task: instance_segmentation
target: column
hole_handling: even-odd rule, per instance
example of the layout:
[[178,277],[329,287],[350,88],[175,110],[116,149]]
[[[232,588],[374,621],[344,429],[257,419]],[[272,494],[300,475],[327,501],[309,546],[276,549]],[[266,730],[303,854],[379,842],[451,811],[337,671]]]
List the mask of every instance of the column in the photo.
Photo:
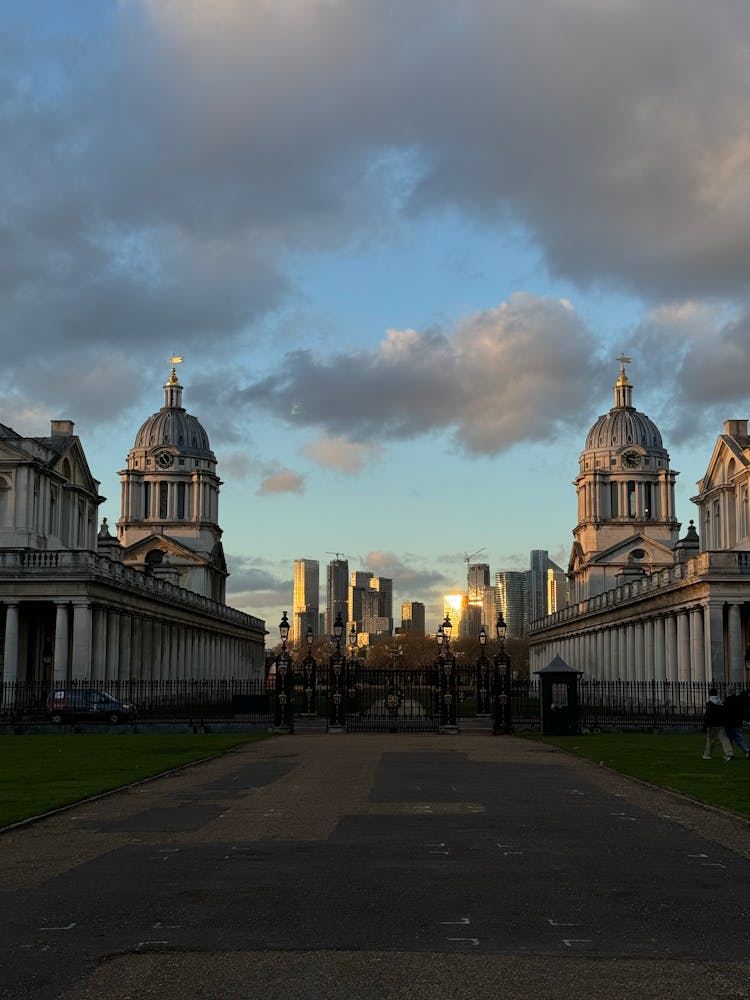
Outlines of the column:
[[94,607],[92,611],[92,651],[91,678],[98,683],[103,683],[106,676],[106,611],[100,607]]
[[711,681],[719,681],[724,679],[725,675],[724,620],[724,610],[723,603],[715,602],[709,602],[705,610],[704,618],[705,660],[706,680]]
[[676,614],[670,614],[665,619],[665,659],[666,679],[671,682],[678,681],[677,625],[677,618]]
[[744,685],[744,671],[740,606],[736,604],[729,604],[728,609],[728,627],[727,636],[729,668],[729,681]]
[[645,663],[644,634],[643,623],[637,622],[632,625],[633,643],[633,658],[635,678],[637,681],[642,682],[646,680]]
[[163,643],[162,628],[161,624],[158,620],[154,620],[151,624],[151,658],[152,670],[151,675],[153,679],[160,682],[164,680],[162,654],[163,656]]
[[153,663],[152,622],[150,619],[141,619],[140,624],[140,628],[142,639],[142,651],[138,675],[140,679],[149,680],[154,680]]
[[[19,626],[19,606],[17,602],[5,603],[6,611],[4,650],[3,683],[8,684],[16,684],[18,680],[18,648]],[[15,691],[11,693],[15,695]]]
[[105,674],[105,681],[118,680],[119,674],[120,634],[120,617],[116,611],[109,610],[106,612],[107,620],[107,640]]
[[689,682],[691,679],[690,668],[690,640],[689,617],[687,610],[680,610],[677,615],[677,648],[678,680],[682,682]]
[[654,678],[657,682],[661,682],[665,681],[667,677],[666,666],[665,643],[665,622],[664,617],[654,620],[653,627],[654,659]]
[[132,626],[131,615],[127,612],[120,615],[120,620],[118,676],[119,681],[129,680],[131,676],[132,638]]
[[642,630],[643,660],[644,658],[644,676],[646,680],[651,681],[656,680],[654,631],[655,623],[653,619],[648,619],[643,623]]
[[64,684],[68,678],[69,656],[69,606],[67,602],[56,602],[56,619],[54,653],[54,681],[56,685]]
[[88,601],[80,600],[73,602],[73,638],[72,661],[72,679],[77,680],[89,680],[91,676],[92,630],[92,608]]
[[705,646],[703,622],[703,612],[701,606],[690,609],[690,644],[691,666],[691,681],[702,681],[705,677]]
[[631,679],[629,674],[627,658],[626,627],[620,624],[617,629],[619,680],[628,681]]

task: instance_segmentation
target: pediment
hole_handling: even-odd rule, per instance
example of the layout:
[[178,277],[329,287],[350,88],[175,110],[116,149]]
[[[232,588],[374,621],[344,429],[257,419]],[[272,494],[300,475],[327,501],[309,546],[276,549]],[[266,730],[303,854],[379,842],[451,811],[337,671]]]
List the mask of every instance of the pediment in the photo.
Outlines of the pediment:
[[167,535],[154,533],[123,549],[123,561],[145,561],[146,556],[152,551],[160,550],[166,553],[168,557],[176,558],[181,562],[189,561],[197,565],[205,565],[207,561],[205,557]]
[[92,475],[80,441],[76,438],[70,438],[68,444],[55,454],[55,458],[48,465],[57,472],[62,473],[65,462],[69,463],[71,470],[69,482],[73,485],[98,496],[99,482]]
[[573,573],[584,565],[586,561],[584,552],[582,546],[578,541],[574,541],[571,548],[568,566],[568,575]]
[[27,463],[34,460],[37,457],[22,446],[23,439],[16,439],[0,438],[0,463],[10,463],[17,464],[21,462]]
[[732,457],[741,470],[750,468],[750,458],[734,438],[729,435],[720,435],[715,445],[704,476],[698,481],[699,497],[716,486],[725,482],[725,465]]
[[[589,561],[588,565],[618,565],[627,566],[638,565],[646,569],[651,565],[659,565],[672,564],[674,560],[674,552],[670,546],[642,532],[638,532],[603,551],[595,554]],[[641,556],[636,554],[641,552],[645,554]]]

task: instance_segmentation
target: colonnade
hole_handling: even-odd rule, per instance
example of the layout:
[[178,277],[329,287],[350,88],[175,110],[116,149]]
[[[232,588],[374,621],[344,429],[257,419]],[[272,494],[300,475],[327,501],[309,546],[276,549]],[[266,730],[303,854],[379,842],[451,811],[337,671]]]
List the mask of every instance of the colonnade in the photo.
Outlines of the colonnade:
[[582,671],[587,679],[632,681],[723,681],[744,682],[744,668],[742,620],[742,604],[708,601],[704,603],[643,614],[629,619],[623,614],[620,618],[599,624],[573,620],[566,634],[551,635],[532,642],[530,648],[530,668],[532,673],[547,666],[557,654],[571,666]]
[[[163,681],[190,679],[215,680],[262,675],[263,637],[256,640],[232,633],[219,618],[214,625],[203,625],[198,621],[180,621],[145,615],[139,611],[96,604],[84,598],[55,601],[55,625],[53,677],[55,683],[84,680],[100,683],[133,679]],[[20,601],[2,601],[5,608],[5,626],[3,644],[3,682],[12,683],[25,677],[25,669],[19,670],[19,617]]]

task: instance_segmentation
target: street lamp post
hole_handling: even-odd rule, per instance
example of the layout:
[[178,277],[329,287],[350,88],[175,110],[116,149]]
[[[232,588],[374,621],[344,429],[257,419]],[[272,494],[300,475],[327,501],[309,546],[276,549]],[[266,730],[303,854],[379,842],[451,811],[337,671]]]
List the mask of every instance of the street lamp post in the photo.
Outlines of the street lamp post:
[[287,642],[290,628],[286,610],[279,625],[279,631],[282,645],[281,650],[274,660],[275,668],[274,730],[278,732],[293,732],[293,712],[294,678],[293,662],[287,649]]
[[359,711],[358,695],[357,658],[357,632],[356,625],[353,621],[352,623],[348,638],[349,646],[349,658],[346,665],[348,677],[348,711],[355,713]]
[[456,658],[450,651],[450,641],[452,630],[451,619],[447,615],[437,633],[438,657],[435,663],[435,667],[437,674],[438,717],[439,731],[443,733],[456,733],[458,729],[457,717],[458,697]]
[[495,734],[503,733],[507,734],[511,732],[511,662],[510,657],[505,651],[505,643],[507,627],[501,611],[496,622],[496,632],[498,643],[498,651],[494,658],[494,709],[493,730]]
[[391,670],[385,681],[385,697],[384,704],[389,720],[389,732],[398,732],[398,715],[404,701],[402,679],[398,667],[398,663],[403,654],[403,650],[398,645],[394,635],[389,652],[391,663]]
[[314,635],[312,627],[308,625],[305,637],[307,645],[307,654],[303,661],[303,691],[305,710],[305,714],[314,715],[316,711],[317,688],[316,687],[316,670],[317,664],[312,652]]
[[479,632],[480,654],[476,662],[476,711],[478,716],[491,716],[490,675],[490,662],[486,655],[487,633],[484,625],[482,625]]
[[346,660],[341,651],[341,642],[344,631],[344,625],[339,612],[333,626],[333,634],[332,638],[335,645],[334,651],[329,660],[328,703],[328,720],[329,732],[346,732],[346,703],[347,693]]

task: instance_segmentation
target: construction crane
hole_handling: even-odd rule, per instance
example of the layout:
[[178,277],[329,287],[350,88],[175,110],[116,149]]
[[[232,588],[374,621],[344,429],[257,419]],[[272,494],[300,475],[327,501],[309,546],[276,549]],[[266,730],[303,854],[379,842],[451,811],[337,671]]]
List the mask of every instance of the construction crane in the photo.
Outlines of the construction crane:
[[346,554],[337,552],[329,551],[331,550],[326,550],[325,554],[331,554],[335,556],[336,560],[348,559],[349,558]]
[[486,547],[483,547],[478,550],[470,554],[464,552],[464,560],[466,563],[467,577],[468,579],[468,571],[470,560],[481,553],[486,551]]

